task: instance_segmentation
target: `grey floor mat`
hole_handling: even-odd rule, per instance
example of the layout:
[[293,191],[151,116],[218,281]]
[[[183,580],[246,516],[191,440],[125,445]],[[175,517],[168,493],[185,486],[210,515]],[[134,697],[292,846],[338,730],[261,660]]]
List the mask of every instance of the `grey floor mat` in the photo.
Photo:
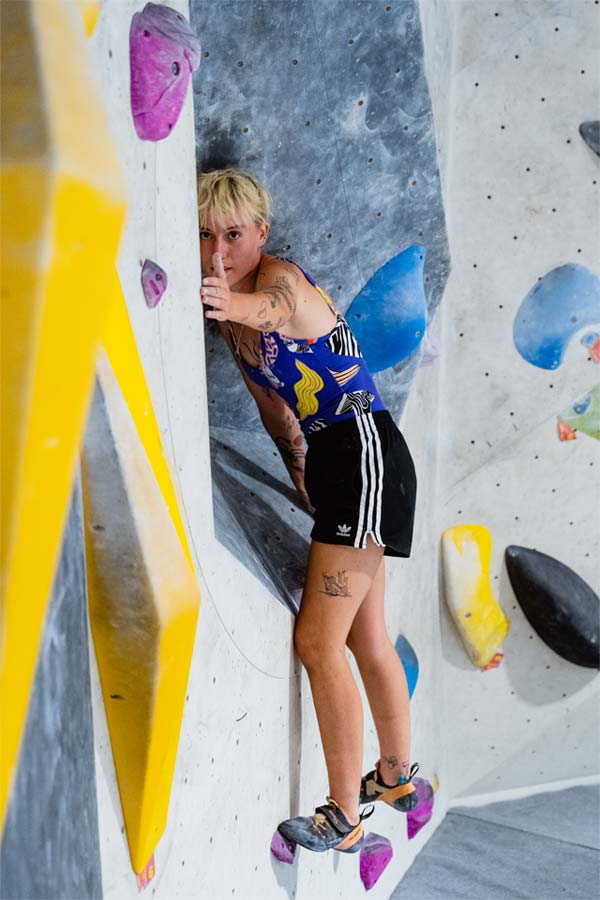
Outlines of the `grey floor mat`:
[[489,804],[476,808],[453,806],[451,812],[510,826],[523,830],[592,848],[600,849],[600,785],[575,787],[555,792],[549,792],[507,802]]
[[[523,800],[491,805],[487,808],[494,817],[504,816],[502,822],[489,820],[472,814],[476,810],[451,811],[426,845],[391,896],[408,900],[512,900],[517,897],[538,900],[594,900],[600,896],[600,853],[591,847],[573,841],[573,833],[559,838],[538,833],[511,825],[509,811],[496,809],[512,804],[523,805]],[[577,832],[588,840],[593,828],[598,826],[595,788],[575,788],[561,793],[568,802],[570,791],[576,791],[580,812],[580,823],[585,819],[586,825]],[[557,794],[544,794],[528,799],[538,801],[528,808],[527,818],[533,828],[541,828],[548,809],[547,798]],[[551,830],[558,830],[558,817],[554,815]],[[589,798],[579,794],[583,790]]]

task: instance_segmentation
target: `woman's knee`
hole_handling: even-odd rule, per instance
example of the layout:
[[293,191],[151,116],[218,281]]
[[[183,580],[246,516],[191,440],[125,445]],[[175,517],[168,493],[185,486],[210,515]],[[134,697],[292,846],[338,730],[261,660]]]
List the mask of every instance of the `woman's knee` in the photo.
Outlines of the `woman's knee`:
[[395,654],[395,650],[386,631],[380,635],[369,637],[353,634],[352,629],[345,643],[352,653],[360,667],[375,668],[381,664],[384,663],[391,649]]
[[297,653],[306,668],[314,667],[331,661],[332,657],[345,653],[343,642],[335,642],[332,637],[314,629],[298,623],[294,631],[294,646]]

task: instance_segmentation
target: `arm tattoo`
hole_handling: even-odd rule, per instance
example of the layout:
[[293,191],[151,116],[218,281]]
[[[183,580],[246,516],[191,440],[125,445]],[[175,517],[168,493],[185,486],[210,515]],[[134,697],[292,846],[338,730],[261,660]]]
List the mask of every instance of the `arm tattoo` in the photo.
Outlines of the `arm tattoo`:
[[322,576],[324,580],[324,588],[321,592],[331,596],[352,597],[348,584],[348,579],[345,570],[341,571],[338,571],[337,576],[327,574],[322,571]]
[[260,319],[264,318],[266,315],[266,301],[263,301],[257,313],[257,317]]
[[270,320],[261,324],[257,325],[257,330],[263,332],[278,331],[281,327],[284,321],[282,316],[274,323]]
[[294,447],[292,443],[289,439],[282,437],[276,437],[275,443],[289,472],[293,470],[300,472],[304,472],[304,466],[305,452],[303,446],[298,447]]
[[271,296],[271,308],[274,309],[283,301],[290,315],[294,315],[296,308],[296,303],[294,297],[294,291],[288,279],[285,275],[281,275],[276,278],[274,285],[267,288],[262,291]]

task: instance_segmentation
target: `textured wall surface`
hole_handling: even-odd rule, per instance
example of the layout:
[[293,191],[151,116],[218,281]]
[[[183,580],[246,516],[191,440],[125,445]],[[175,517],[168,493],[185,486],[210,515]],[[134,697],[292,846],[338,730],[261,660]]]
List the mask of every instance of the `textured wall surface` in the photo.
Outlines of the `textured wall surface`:
[[598,442],[580,432],[575,441],[558,441],[555,416],[600,379],[598,370],[575,335],[560,366],[552,372],[534,367],[519,356],[512,338],[514,317],[527,292],[553,267],[578,262],[600,275],[597,250],[600,231],[600,162],[577,133],[580,122],[593,116],[600,105],[600,13],[594,2],[465,3],[453,4],[457,18],[451,83],[450,160],[446,198],[453,269],[441,309],[443,348],[439,363],[440,379],[438,533],[448,526],[476,522],[487,526],[492,534],[492,587],[512,623],[501,668],[484,673],[472,669],[441,600],[443,635],[443,679],[446,691],[449,790],[452,798],[598,775],[598,675],[558,658],[530,628],[511,589],[503,559],[505,547],[513,542],[549,554],[570,566],[598,592],[600,527],[597,514],[600,458]]
[[[442,164],[454,269],[432,329],[443,337],[442,357],[431,365],[399,372],[401,425],[415,459],[420,488],[412,558],[389,561],[385,619],[393,639],[402,631],[417,653],[420,675],[412,700],[413,752],[426,779],[440,778],[432,821],[409,843],[404,816],[379,807],[367,827],[390,838],[395,856],[370,896],[386,898],[443,818],[449,800],[594,774],[597,758],[597,676],[555,657],[530,631],[511,592],[501,557],[507,542],[528,545],[559,557],[597,588],[598,530],[592,515],[599,445],[585,434],[561,444],[556,437],[556,414],[594,380],[594,365],[574,340],[561,367],[550,374],[525,363],[512,344],[512,324],[519,305],[538,277],[564,261],[596,266],[598,162],[576,130],[597,106],[596,5],[590,3],[437,3],[427,6],[424,48]],[[165,898],[332,898],[362,895],[356,858],[300,851],[293,867],[277,864],[268,853],[271,835],[280,819],[310,812],[326,795],[327,779],[308,682],[294,655],[291,641],[308,521],[298,528],[291,520],[300,513],[275,450],[250,418],[241,434],[243,454],[231,435],[238,420],[208,419],[212,407],[238,409],[244,390],[232,363],[217,360],[198,299],[200,272],[194,183],[196,146],[191,92],[173,132],[160,144],[139,141],[129,109],[128,31],[138,0],[105,0],[89,48],[122,161],[130,200],[127,228],[120,248],[119,275],[182,511],[203,598],[186,700],[167,827],[156,851],[156,874],[148,891]],[[390,36],[389,47],[420,46],[416,6],[396,3],[336,3],[226,3],[195,6],[194,15],[202,16],[203,66],[226,57],[227,88],[210,72],[195,82],[199,129],[218,128],[202,165],[241,162],[271,183],[278,211],[271,249],[296,255],[344,307],[387,256],[418,239],[428,248],[428,300],[435,305],[443,286],[445,248],[430,109],[424,111],[422,71],[400,61],[420,89],[391,115],[394,131],[408,114],[415,127],[416,214],[431,200],[430,232],[419,237],[420,222],[393,192],[408,148],[396,155],[378,99],[386,90],[353,56],[344,69],[342,51],[354,53],[361,41],[371,61],[375,31]],[[67,876],[79,881],[72,896],[136,897],[94,653],[90,671],[95,760],[73,747],[63,760],[68,772],[87,778],[77,795],[84,808],[60,820],[79,829],[66,837],[62,826],[50,838],[92,844],[48,845],[39,871],[23,870],[32,854],[5,842],[0,862],[25,896],[68,896]],[[492,585],[513,622],[501,668],[481,674],[469,664],[444,608],[439,569],[439,537],[443,528],[469,521],[486,524],[494,539]],[[240,520],[257,511],[246,500],[258,484],[266,497],[256,545],[246,543],[248,556],[278,541],[271,519],[295,555],[252,572],[213,534],[213,493],[234,542],[245,538]],[[286,61],[279,83],[299,76],[292,100],[265,115],[263,125],[282,129],[269,140],[254,132],[257,102],[251,79]],[[50,750],[32,760],[15,791],[14,834],[22,834],[34,775],[58,759],[60,741],[53,730]],[[147,309],[139,279],[145,258],[154,259],[169,275],[169,287],[157,308]],[[265,33],[269,53],[252,58],[252,43],[226,41],[228,33]],[[92,743],[83,708],[59,737]],[[308,172],[315,182],[302,188],[318,211],[302,219],[294,182]],[[365,771],[378,756],[373,721],[365,708]],[[33,752],[43,751],[47,721],[32,708]],[[366,162],[380,167],[366,192],[356,174],[370,139]],[[389,215],[398,215],[396,245],[382,243],[380,236]],[[45,782],[49,806],[34,798],[42,818],[53,805],[60,776]],[[334,47],[335,25],[358,10],[362,14]],[[74,678],[85,707],[86,671],[79,651]],[[299,78],[306,57],[322,79],[317,103],[315,81]],[[359,84],[356,96],[330,74],[333,64]],[[93,863],[95,794],[102,879]],[[68,645],[53,676],[61,684],[72,658]],[[442,40],[452,20],[458,44]],[[358,233],[360,215],[367,220],[369,239]],[[320,174],[324,165],[338,170],[335,181]],[[86,632],[81,614],[73,650]],[[50,618],[46,633],[56,638],[57,620]],[[211,396],[213,379],[224,397]],[[74,846],[79,870],[71,873]],[[45,818],[34,833],[44,837]]]
[[[274,589],[269,590],[214,537],[212,493],[219,478],[227,478],[238,459],[219,456],[222,472],[211,471],[209,431],[207,388],[211,369],[207,370],[204,320],[198,299],[200,268],[196,213],[194,131],[191,93],[172,135],[157,144],[138,141],[131,121],[128,92],[128,28],[139,3],[106,0],[90,45],[123,163],[130,200],[128,221],[120,252],[119,275],[176,485],[199,579],[202,601],[167,826],[156,852],[156,876],[150,888],[159,897],[264,898],[288,895],[329,898],[362,893],[357,859],[300,853],[298,863],[290,868],[275,863],[268,852],[272,833],[281,819],[310,811],[325,798],[327,779],[309,686],[292,650],[293,617]],[[425,778],[441,777],[433,822],[409,844],[405,819],[387,809],[378,810],[374,829],[389,836],[396,856],[371,895],[386,898],[443,815],[445,803],[439,701],[428,699],[435,690],[434,668],[440,652],[429,653],[436,640],[437,621],[430,593],[427,613],[401,584],[401,576],[414,572],[414,560],[392,560],[389,567],[388,604],[390,632],[395,640],[400,625],[421,657],[421,675],[413,700],[414,758],[420,760]],[[92,665],[92,680],[104,897],[135,897],[137,891],[129,860],[96,665]],[[247,484],[262,477],[255,469],[273,473],[271,487],[280,505],[294,506],[292,489],[273,445],[268,451],[269,463],[244,447]],[[154,311],[146,307],[139,281],[143,259],[151,258],[167,272],[170,286]],[[365,771],[377,757],[374,726],[366,711]],[[223,4],[213,30],[221,36],[226,19],[235,27],[236,4]],[[284,572],[277,560],[272,577],[298,579],[301,571]],[[204,53],[210,50],[211,31],[200,33]],[[250,511],[228,507],[232,523]],[[293,542],[292,532],[281,532],[284,540]],[[172,4],[185,14],[186,4]]]
[[0,853],[0,897],[51,900],[65,898],[98,898],[102,896],[98,815],[94,760],[94,738],[91,703],[81,491],[78,482],[74,490],[60,558],[47,615],[14,787],[12,791]]
[[449,162],[449,154],[450,118],[452,81],[451,77],[454,42],[454,26],[462,4],[445,0],[421,0],[419,6],[425,52],[425,68],[431,100],[434,126],[436,138],[436,147],[442,185],[442,193],[446,196]]
[[[298,260],[344,311],[372,275],[391,258],[413,243],[426,246],[425,283],[429,321],[433,320],[450,270],[431,104],[425,72],[419,10],[415,2],[394,3],[336,0],[275,3],[256,0],[219,4],[192,0],[190,14],[203,43],[203,62],[194,77],[198,171],[229,165],[246,167],[268,186],[274,201],[272,226],[265,250]],[[215,495],[215,521],[218,538],[291,608],[296,610],[300,585],[296,573],[303,569],[311,521],[294,500],[282,503],[281,467],[224,341],[215,326],[207,328],[209,406]],[[383,398],[397,420],[403,410],[421,352],[421,346],[405,360],[375,376]],[[246,509],[245,525],[236,513],[240,502]]]

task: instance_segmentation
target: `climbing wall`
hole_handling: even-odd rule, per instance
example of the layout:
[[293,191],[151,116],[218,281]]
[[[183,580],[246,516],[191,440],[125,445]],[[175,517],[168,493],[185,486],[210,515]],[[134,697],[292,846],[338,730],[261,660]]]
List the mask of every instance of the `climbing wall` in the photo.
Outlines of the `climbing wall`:
[[[42,531],[48,544],[46,568],[31,565],[33,524],[15,542],[20,578],[12,592],[6,644],[11,666],[27,657],[31,682],[11,708],[15,766],[3,768],[7,793],[2,877],[9,893],[125,897],[145,888],[163,896],[249,896],[272,896],[284,885],[300,896],[343,896],[362,888],[359,858],[312,857],[301,850],[294,866],[278,863],[268,849],[278,821],[312,809],[326,796],[326,775],[308,683],[293,653],[291,640],[307,540],[279,534],[295,554],[287,582],[290,596],[235,557],[213,531],[213,499],[226,494],[210,460],[209,400],[230,390],[207,364],[210,341],[198,297],[200,275],[195,189],[196,151],[191,84],[211,93],[220,77],[206,63],[215,54],[224,77],[231,78],[232,61],[224,52],[223,11],[190,30],[187,4],[69,3],[53,0],[40,20],[34,3],[8,4],[16,16],[10,47],[27,46],[32,59],[46,46],[54,47],[50,61],[27,71],[33,96],[57,98],[47,109],[48,130],[72,141],[65,157],[85,184],[89,166],[117,159],[121,177],[116,210],[127,217],[119,243],[98,214],[99,231],[88,234],[67,200],[56,208],[75,229],[71,242],[56,248],[58,272],[52,295],[70,302],[60,307],[58,364],[30,330],[30,367],[49,395],[32,409],[44,414],[41,450],[62,449],[61,494],[53,494],[43,509],[53,527]],[[439,304],[447,263],[444,225],[417,7],[398,12],[382,4],[377,13],[394,35],[393,54],[386,44],[385,68],[376,70],[377,45],[366,41],[366,68],[349,56],[364,84],[355,94],[346,88],[344,103],[368,114],[377,131],[362,167],[372,167],[374,225],[387,243],[373,260],[351,234],[366,202],[356,191],[355,139],[337,119],[336,67],[318,70],[314,89],[332,91],[332,101],[306,107],[320,127],[306,132],[306,153],[314,132],[319,135],[321,180],[328,197],[348,197],[338,208],[341,240],[323,206],[321,227],[333,242],[327,258],[314,253],[325,279],[346,242],[355,274],[340,281],[340,302],[347,308],[377,272],[399,257],[391,276],[416,287],[420,322],[407,343],[408,353],[386,361],[406,373],[389,393],[399,415],[420,356],[426,312]],[[443,815],[445,782],[441,752],[441,734],[435,697],[435,616],[419,616],[401,585],[403,566],[397,560],[389,565],[389,629],[411,674],[415,756],[421,759],[427,814],[408,831],[406,818],[383,808],[369,844],[389,864],[371,891],[386,897]],[[72,633],[61,619],[59,634],[48,595],[62,543],[63,556],[85,566],[85,585],[78,584],[79,611],[87,600],[89,623],[80,620],[68,656],[59,646]],[[69,822],[90,818],[89,829],[54,829],[54,794],[39,790],[47,781],[38,722],[24,720],[26,714],[54,717],[53,785],[66,783],[61,809]],[[17,851],[30,796],[44,797],[26,851],[32,860],[44,850],[49,865],[26,878]],[[68,709],[86,723],[86,792],[67,776],[74,762]],[[289,38],[300,42],[296,65],[315,50],[309,7],[297,7]],[[80,447],[82,532],[62,531]],[[390,179],[398,180],[430,218],[409,230],[410,212],[389,201]],[[76,346],[83,326],[75,314],[89,316],[90,341],[84,376],[73,370],[62,344]],[[387,75],[396,77],[409,105],[410,128],[405,114],[388,116],[381,101]],[[423,182],[400,167],[394,142],[397,135],[429,175]],[[339,34],[346,54],[361,43],[358,7]],[[262,468],[271,470],[277,496],[294,500],[277,457]],[[17,601],[19,583],[36,599],[35,633]],[[18,138],[25,106],[12,106],[15,160],[28,159]],[[14,503],[37,495],[43,455]],[[248,20],[256,37],[269,25],[264,6],[257,5]],[[69,266],[71,246],[84,249],[97,268]],[[367,715],[365,769],[377,756],[373,725]],[[425,251],[418,242],[426,237],[440,247],[423,278]],[[79,706],[58,703],[73,677],[77,679]],[[414,59],[414,77],[407,79],[395,56],[401,51]],[[256,531],[262,545],[273,539],[274,525],[266,518]],[[282,204],[278,208],[278,235],[296,215]],[[10,78],[23,78],[18,54],[7,56]],[[244,525],[250,509],[227,505],[229,517]],[[66,81],[53,66],[62,58],[76,67]],[[78,89],[78,104],[63,102],[59,89]],[[16,229],[11,252],[18,267],[22,233]],[[72,115],[65,132],[53,126],[66,110]],[[51,861],[74,859],[75,874]],[[232,13],[228,28],[243,28],[244,19]],[[224,92],[219,105],[227,118],[231,96]],[[24,415],[23,399],[15,392],[15,415]],[[329,156],[337,141],[346,143],[338,158]],[[79,406],[62,402],[77,390]],[[62,32],[52,28],[52,16],[63,22]],[[233,465],[221,455],[225,475]]]
[[[599,105],[599,65],[600,11],[596,3],[468,3],[427,5],[426,34],[453,31],[453,57],[437,64],[434,51],[428,59],[432,96],[447,108],[436,119],[442,145],[450,148],[443,170],[453,268],[441,308],[442,349],[439,368],[439,483],[436,521],[439,531],[472,523],[486,527],[492,540],[491,555],[485,581],[511,623],[500,666],[483,673],[471,663],[446,603],[443,577],[439,584],[450,798],[465,797],[598,777],[598,670],[570,662],[545,644],[524,613],[511,582],[504,557],[507,546],[516,545],[542,552],[567,565],[598,595],[600,523],[596,511],[599,493],[598,413],[595,398],[600,371],[594,348],[600,318],[598,239],[600,232],[600,161],[578,132],[581,122],[596,118]],[[556,615],[551,590],[557,579],[550,575],[542,596],[547,623]],[[560,632],[564,637],[578,613],[565,607]],[[565,604],[579,590],[571,577],[562,589]],[[406,421],[421,413],[410,397]],[[534,570],[543,583],[546,571],[538,556]]]
[[[214,3],[193,0],[190,12],[198,33],[206,35],[201,65],[194,77],[198,171],[234,164],[247,167],[267,184],[275,202],[266,251],[298,260],[347,315],[389,410],[399,420],[424,350],[424,338],[434,320],[448,274],[449,260],[432,110],[426,75],[418,6],[413,3],[275,3],[249,2],[228,8],[228,16]],[[311,522],[280,475],[281,468],[231,356],[214,324],[207,328],[208,392],[217,537],[285,604],[296,611]]]
[[[143,4],[133,0],[6,0],[1,4],[3,49],[3,269],[8,273],[3,310],[3,482],[6,486],[2,638],[1,892],[7,896],[156,897],[346,897],[388,897],[453,800],[597,775],[597,684],[593,640],[572,610],[575,596],[593,619],[598,581],[597,331],[598,160],[591,123],[598,105],[598,10],[595,2],[523,3],[272,2]],[[311,811],[326,796],[326,775],[308,681],[292,651],[292,636],[309,531],[275,450],[261,432],[238,375],[202,314],[195,182],[197,169],[243,164],[267,182],[276,203],[269,250],[297,257],[369,336],[370,289],[392,286],[416,318],[395,317],[398,354],[376,376],[415,457],[419,487],[412,557],[389,561],[385,619],[408,676],[421,806],[409,820],[384,807],[368,823],[370,859],[299,852],[291,865],[269,852],[273,830],[281,819]],[[559,619],[562,578],[571,602],[569,623],[559,632],[532,625],[541,596]],[[374,726],[365,710],[365,771],[377,757]]]

